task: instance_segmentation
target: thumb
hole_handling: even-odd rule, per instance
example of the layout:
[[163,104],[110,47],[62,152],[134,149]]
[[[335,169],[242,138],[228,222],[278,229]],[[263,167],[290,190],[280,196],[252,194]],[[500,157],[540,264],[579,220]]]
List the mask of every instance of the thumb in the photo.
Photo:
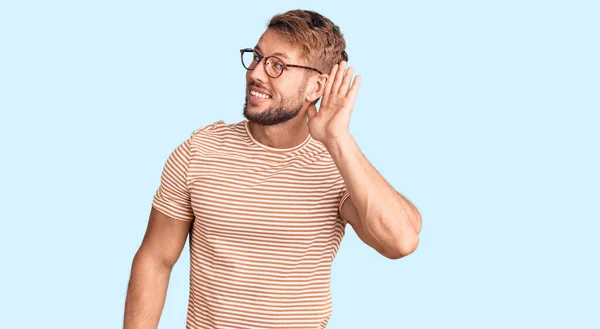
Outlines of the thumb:
[[315,105],[313,104],[311,104],[308,108],[306,113],[309,119],[311,119],[317,115],[317,110]]

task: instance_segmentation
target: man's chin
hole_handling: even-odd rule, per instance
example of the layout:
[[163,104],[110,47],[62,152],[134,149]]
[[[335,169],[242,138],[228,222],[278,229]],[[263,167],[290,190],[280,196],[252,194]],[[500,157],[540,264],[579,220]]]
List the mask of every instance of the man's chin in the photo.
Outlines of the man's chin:
[[247,119],[252,122],[257,122],[255,123],[261,122],[262,114],[269,110],[265,108],[248,102],[248,103],[245,104],[243,111],[243,116]]
[[251,102],[248,102],[246,106],[247,106],[247,108],[251,109],[256,111],[257,110],[265,109],[266,108],[265,104],[259,104]]
[[259,102],[261,103],[254,102],[247,97],[245,100],[244,108],[255,113],[259,113],[263,111],[268,107],[266,103],[267,102]]
[[267,107],[254,104],[250,103],[249,103],[245,106],[244,110],[245,116],[249,116],[256,117],[260,116],[269,111]]

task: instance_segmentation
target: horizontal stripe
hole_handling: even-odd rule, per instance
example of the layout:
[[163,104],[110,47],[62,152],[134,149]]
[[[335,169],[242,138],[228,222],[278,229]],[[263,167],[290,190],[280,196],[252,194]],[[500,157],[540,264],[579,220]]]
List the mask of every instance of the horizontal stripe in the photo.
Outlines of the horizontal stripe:
[[330,287],[331,266],[344,235],[346,223],[340,215],[341,201],[347,199],[348,193],[342,177],[324,145],[308,136],[304,142],[287,150],[276,149],[262,144],[251,136],[247,121],[230,124],[219,121],[196,130],[170,154],[162,171],[160,185],[151,204],[164,214],[175,219],[193,221],[190,239],[190,293],[187,316],[187,328],[325,328],[330,318],[332,309]]

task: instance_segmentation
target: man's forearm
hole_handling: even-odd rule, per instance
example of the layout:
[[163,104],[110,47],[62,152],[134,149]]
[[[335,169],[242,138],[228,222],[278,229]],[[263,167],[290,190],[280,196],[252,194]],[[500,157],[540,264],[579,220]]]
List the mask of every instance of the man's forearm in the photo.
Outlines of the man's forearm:
[[151,258],[146,256],[139,251],[134,258],[127,293],[124,317],[124,329],[154,329],[158,327],[159,320],[164,306],[171,270],[159,264]]
[[393,189],[391,185],[385,180],[369,162],[359,149],[353,137],[347,134],[329,142],[327,147],[343,178],[363,225],[375,239],[386,243],[383,249],[403,250],[403,254],[412,252],[418,243],[418,236],[421,226],[420,214],[410,202]]

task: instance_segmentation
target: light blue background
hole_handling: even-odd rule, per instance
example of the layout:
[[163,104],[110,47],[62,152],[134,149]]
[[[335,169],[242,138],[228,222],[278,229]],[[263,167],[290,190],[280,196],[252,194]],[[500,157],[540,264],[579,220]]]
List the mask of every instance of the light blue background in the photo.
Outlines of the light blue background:
[[[422,213],[424,225],[418,250],[407,258],[392,262],[363,244],[349,227],[332,271],[333,316],[327,329],[377,328],[600,328],[599,241],[599,176],[600,8],[596,1],[414,1],[390,2],[260,1],[230,2],[168,1],[3,1],[0,5],[0,138],[1,147],[0,328],[120,328],[131,262],[145,231],[151,204],[164,162],[171,151],[197,128],[221,119],[230,124],[242,120],[244,77],[238,49],[254,46],[271,15],[295,8],[315,9],[338,23],[347,40],[350,63],[363,78],[350,128],[364,154],[394,187],[412,201]],[[160,328],[184,328],[188,294],[189,251],[187,245],[172,275]]]

